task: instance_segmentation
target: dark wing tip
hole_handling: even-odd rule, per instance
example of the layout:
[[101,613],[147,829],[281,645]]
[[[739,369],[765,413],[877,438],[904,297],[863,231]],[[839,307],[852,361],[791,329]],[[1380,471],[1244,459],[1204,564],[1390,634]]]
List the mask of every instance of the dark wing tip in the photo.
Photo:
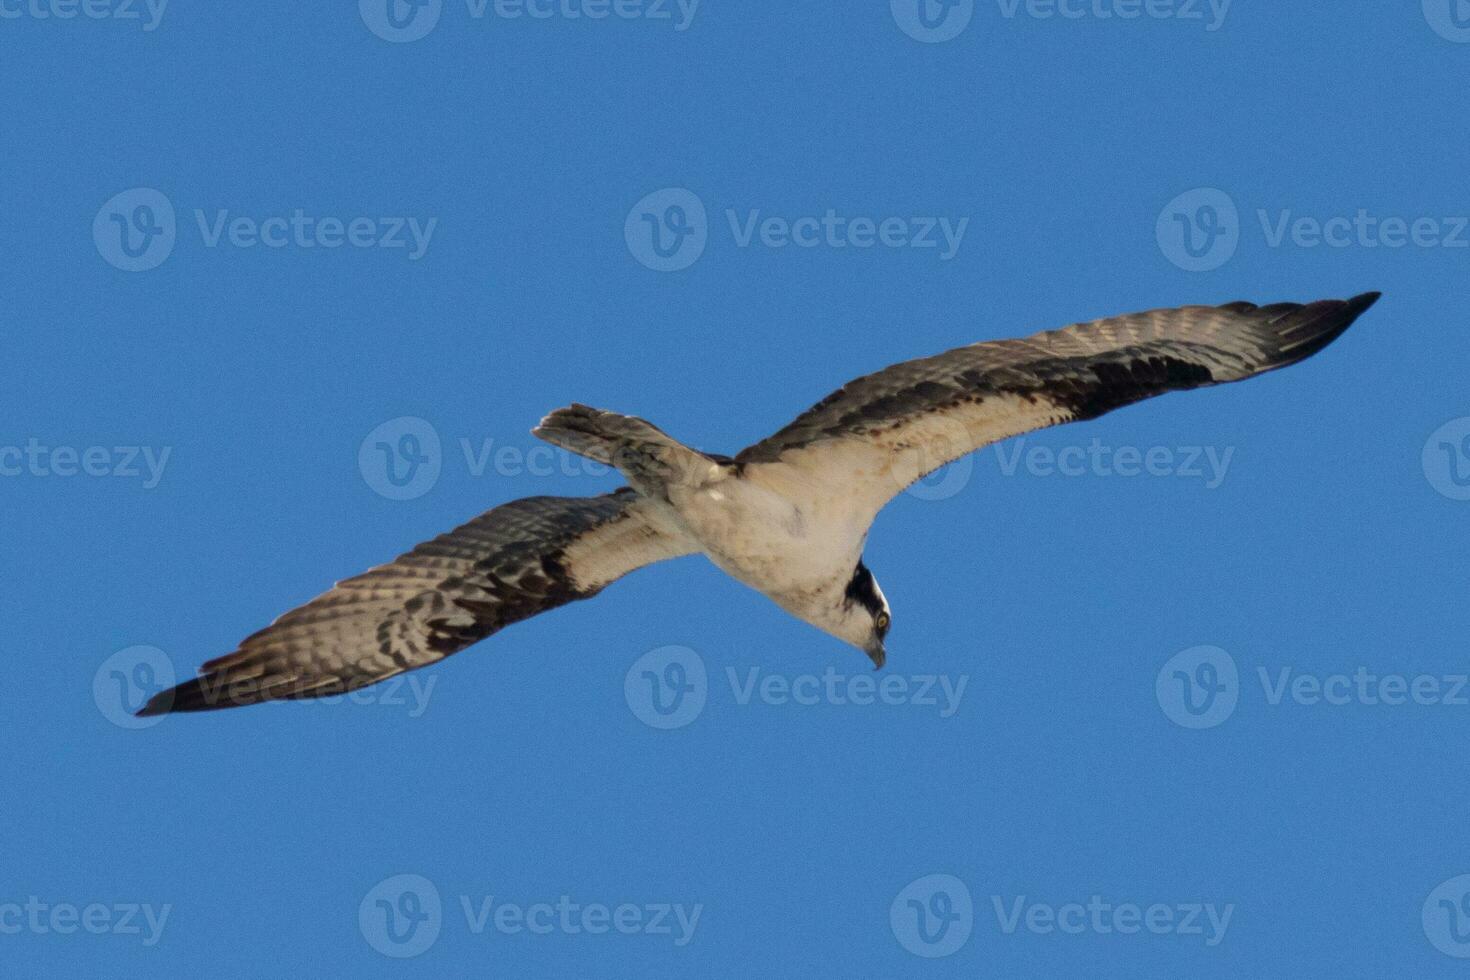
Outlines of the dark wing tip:
[[1299,362],[1319,352],[1338,338],[1367,310],[1382,296],[1380,292],[1370,291],[1345,300],[1324,300],[1304,305],[1288,304],[1260,307],[1253,312],[1258,317],[1265,317],[1270,332],[1277,346],[1270,368],[1282,367]]
[[150,717],[183,711],[200,710],[200,707],[192,707],[195,703],[203,700],[195,691],[198,686],[197,680],[191,680],[154,694],[135,714],[136,717]]
[[[135,714],[140,718],[172,713],[187,713],[217,710],[251,705],[273,700],[311,698],[343,693],[355,685],[334,676],[300,676],[262,673],[252,661],[242,658],[238,652],[203,664],[200,675],[156,694]],[[359,679],[355,687],[365,682]]]
[[135,717],[144,718],[166,714],[172,712],[173,688],[154,695],[145,705],[135,712]]
[[136,713],[136,717],[149,717],[172,713],[197,712],[238,706],[257,702],[261,698],[251,698],[249,694],[236,688],[230,689],[227,695],[221,696],[225,687],[216,681],[212,684],[205,683],[209,679],[202,677],[190,680],[156,694]]

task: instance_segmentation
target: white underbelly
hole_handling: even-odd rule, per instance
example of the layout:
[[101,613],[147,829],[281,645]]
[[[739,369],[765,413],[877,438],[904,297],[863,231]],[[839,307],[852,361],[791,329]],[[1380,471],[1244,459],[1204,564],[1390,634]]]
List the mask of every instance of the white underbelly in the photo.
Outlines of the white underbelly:
[[774,598],[809,593],[829,586],[835,577],[846,582],[861,554],[864,534],[824,512],[819,501],[797,503],[764,488],[733,477],[706,486],[672,494],[672,500],[688,533],[698,541],[712,561],[729,575]]

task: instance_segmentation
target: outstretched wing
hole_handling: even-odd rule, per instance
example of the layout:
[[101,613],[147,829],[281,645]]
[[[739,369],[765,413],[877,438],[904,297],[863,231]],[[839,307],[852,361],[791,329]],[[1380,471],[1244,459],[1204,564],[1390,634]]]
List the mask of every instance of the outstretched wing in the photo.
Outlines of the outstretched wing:
[[1295,363],[1326,347],[1378,299],[1378,292],[1350,299],[1262,306],[1239,302],[1217,307],[1194,306],[1151,311],[1082,323],[1020,339],[985,342],[902,363],[848,383],[770,437],[742,451],[735,459],[753,476],[779,482],[804,482],[847,497],[855,519],[870,518],[891,498],[922,475],[990,443],[1042,427],[1097,417],[1111,410],[1162,393],[1234,381]]
[[660,512],[628,487],[593,498],[532,497],[504,504],[380,567],[345,581],[243,641],[235,652],[203,664],[199,677],[153,697],[138,714],[207,710],[276,700],[318,697],[352,690],[445,658],[515,622],[578,599],[589,598],[620,576],[650,563],[694,552],[696,546],[660,517]]

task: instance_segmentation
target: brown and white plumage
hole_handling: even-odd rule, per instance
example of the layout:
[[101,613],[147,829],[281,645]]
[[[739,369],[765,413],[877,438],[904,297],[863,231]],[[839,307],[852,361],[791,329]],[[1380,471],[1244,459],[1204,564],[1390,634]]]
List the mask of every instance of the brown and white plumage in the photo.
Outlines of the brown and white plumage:
[[1258,306],[1248,303],[1161,309],[1081,323],[1024,338],[977,343],[925,358],[899,363],[848,383],[769,437],[741,451],[735,460],[746,467],[778,466],[800,470],[819,482],[840,484],[850,496],[856,480],[863,480],[861,511],[871,516],[906,486],[940,466],[994,442],[1042,427],[1094,418],[1116,408],[1163,393],[1235,381],[1296,363],[1327,346],[1380,296],[1375,292],[1350,299]]
[[667,558],[698,552],[797,616],[863,650],[881,666],[889,606],[860,557],[871,520],[888,500],[926,473],[992,442],[1045,426],[1084,420],[1154,395],[1234,381],[1296,363],[1330,344],[1379,298],[1369,292],[1349,300],[1258,306],[1247,303],[1156,310],[1083,323],[1019,339],[984,342],[897,364],[848,383],[774,434],[730,458],[693,451],[643,420],[577,405],[550,414],[534,432],[557,446],[618,466],[632,486],[594,498],[532,497],[503,505],[381,567],[346,581],[243,641],[236,652],[203,665],[200,677],[150,700],[142,715],[341,693],[440,660],[521,619],[592,594],[631,570]]
[[140,713],[146,715],[340,694],[443,659],[513,623],[577,599],[588,598],[630,570],[698,550],[631,490],[625,487],[611,494],[589,498],[531,497],[504,504],[386,564],[349,579],[242,641],[237,651],[202,665],[199,677],[153,697]]

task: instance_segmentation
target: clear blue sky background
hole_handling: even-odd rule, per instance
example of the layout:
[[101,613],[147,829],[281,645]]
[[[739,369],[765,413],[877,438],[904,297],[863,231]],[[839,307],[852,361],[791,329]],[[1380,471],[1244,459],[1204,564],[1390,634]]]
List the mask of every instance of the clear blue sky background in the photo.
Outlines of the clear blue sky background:
[[[1470,521],[1464,301],[1470,197],[1461,93],[1470,61],[1448,4],[1238,2],[1203,19],[1040,16],[1048,9],[979,1],[957,37],[931,44],[903,4],[701,4],[691,20],[511,18],[446,0],[425,37],[394,42],[382,12],[349,4],[169,4],[161,19],[54,19],[2,0],[0,136],[0,447],[46,447],[1,477],[0,644],[9,671],[1,714],[0,971],[10,976],[1454,976],[1470,950],[1456,877],[1470,872],[1469,705],[1305,703],[1259,680],[1366,673],[1444,679],[1470,672],[1464,566]],[[180,676],[324,588],[502,501],[533,494],[596,495],[615,479],[524,462],[538,417],[571,399],[643,415],[699,447],[730,452],[765,435],[844,380],[903,358],[1107,314],[1194,302],[1310,300],[1376,289],[1386,298],[1337,344],[1302,366],[1235,386],[1171,396],[1027,439],[1023,449],[1171,449],[1159,476],[1085,463],[1074,477],[991,450],[880,516],[867,555],[895,610],[886,675],[966,683],[952,715],[940,705],[742,700],[726,674],[866,676],[866,660],[693,558],[656,567],[414,676],[419,685],[349,703],[272,706],[124,727],[121,712],[171,668]],[[821,216],[969,219],[959,248],[741,245],[727,218]],[[426,249],[210,243],[197,222],[292,215],[436,221]],[[479,929],[463,910],[555,902],[702,907],[693,936]],[[624,687],[635,660],[674,644],[707,668],[703,710],[673,730],[645,725]],[[1186,932],[1044,931],[1046,911],[1097,897],[1107,905],[1231,907],[1224,936]],[[391,499],[358,450],[371,431],[404,416],[425,420],[440,439],[438,480],[413,499]],[[656,271],[637,255],[640,198],[684,187],[705,207],[705,251],[682,271]],[[125,272],[115,213],[134,234],[165,216],[107,202],[133,187],[156,190],[176,212],[175,238],[155,269]],[[1171,657],[1204,644],[1218,673],[1223,719],[1181,709]],[[1430,230],[1394,248],[1392,226],[1338,227],[1338,247],[1274,229],[1282,219],[1355,217],[1359,211]],[[127,445],[170,452],[160,476],[66,476],[94,446],[93,470],[125,468]],[[1222,481],[1189,475],[1188,446],[1233,453]],[[482,470],[467,464],[461,442],[511,451]],[[169,913],[155,936],[130,903]],[[1173,239],[1189,221],[1199,261]]]

